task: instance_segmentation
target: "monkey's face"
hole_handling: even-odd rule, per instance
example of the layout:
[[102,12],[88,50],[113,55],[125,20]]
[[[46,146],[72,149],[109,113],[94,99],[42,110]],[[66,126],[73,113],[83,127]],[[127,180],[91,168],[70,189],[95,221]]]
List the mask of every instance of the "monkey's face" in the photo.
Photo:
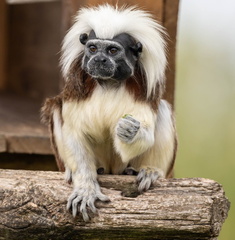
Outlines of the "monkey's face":
[[94,78],[106,80],[111,79],[118,80],[120,81],[126,79],[134,74],[134,69],[142,46],[138,42],[139,49],[136,45],[133,38],[127,34],[121,34],[112,39],[97,39],[93,30],[89,36],[89,37],[85,34],[81,35],[80,40],[85,46],[84,57],[83,56],[82,68],[90,75]]

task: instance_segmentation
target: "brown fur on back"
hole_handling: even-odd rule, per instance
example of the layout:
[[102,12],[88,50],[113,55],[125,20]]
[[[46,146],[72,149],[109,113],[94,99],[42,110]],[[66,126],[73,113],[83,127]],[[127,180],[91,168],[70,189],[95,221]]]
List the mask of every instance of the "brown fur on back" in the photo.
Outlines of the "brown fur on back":
[[50,134],[51,145],[56,159],[57,166],[60,171],[65,171],[65,168],[63,162],[60,157],[58,151],[57,146],[55,142],[54,133],[53,114],[53,113],[55,109],[59,110],[60,114],[61,121],[63,124],[62,111],[62,99],[61,95],[58,95],[58,96],[51,98],[47,98],[42,108],[41,109],[41,121],[48,126]]
[[41,109],[41,122],[47,125],[49,124],[50,120],[55,109],[60,109],[61,112],[62,106],[62,99],[61,95],[57,95],[56,97],[48,98],[45,101]]

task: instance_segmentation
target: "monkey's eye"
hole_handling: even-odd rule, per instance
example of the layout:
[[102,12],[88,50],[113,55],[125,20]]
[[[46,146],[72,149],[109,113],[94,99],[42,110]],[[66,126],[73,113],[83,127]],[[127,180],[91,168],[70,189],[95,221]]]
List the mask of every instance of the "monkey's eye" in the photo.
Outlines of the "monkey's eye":
[[97,51],[97,47],[93,45],[91,45],[90,47],[89,45],[89,50],[91,53],[95,53]]
[[108,52],[112,55],[116,54],[118,51],[119,50],[115,47],[111,47],[113,48],[110,48]]

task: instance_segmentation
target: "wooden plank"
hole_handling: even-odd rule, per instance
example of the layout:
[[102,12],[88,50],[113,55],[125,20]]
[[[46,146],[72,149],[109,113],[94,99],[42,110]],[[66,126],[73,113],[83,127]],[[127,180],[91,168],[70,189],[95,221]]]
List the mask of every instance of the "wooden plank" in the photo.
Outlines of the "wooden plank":
[[0,36],[0,90],[1,90],[5,89],[6,81],[6,68],[7,44],[7,14],[8,10],[7,5],[5,1],[1,0],[0,3],[0,31],[1,29]]
[[4,136],[6,141],[6,151],[14,153],[27,153],[48,154],[52,153],[50,146],[49,135],[46,127],[40,123],[40,118],[39,114],[41,102],[30,99],[25,97],[21,97],[11,94],[0,94],[0,135]]
[[50,145],[50,141],[48,137],[49,136],[33,136],[22,134],[21,136],[17,136],[8,134],[6,134],[7,150],[8,152],[13,153],[19,153],[38,154],[52,154],[52,151]]
[[163,15],[163,24],[166,29],[169,36],[168,45],[168,66],[166,70],[166,78],[167,82],[166,87],[166,91],[164,97],[164,98],[174,106],[174,101],[175,81],[175,64],[176,46],[177,30],[178,12],[179,4],[179,0],[164,0]]
[[0,234],[3,239],[10,240],[39,239],[55,239],[59,240],[66,239],[82,240],[97,239],[107,240],[114,239],[140,240],[145,239],[159,240],[168,239],[192,239],[208,240],[217,239],[223,223],[227,217],[230,204],[224,193],[222,186],[213,180],[205,179],[170,179],[166,180],[162,179],[156,182],[153,188],[143,194],[138,194],[134,176],[101,175],[98,179],[103,193],[109,196],[112,201],[108,203],[96,202],[99,209],[98,215],[93,215],[93,220],[85,224],[80,215],[74,219],[71,214],[66,209],[66,202],[68,197],[72,190],[72,186],[64,182],[62,173],[54,172],[26,171],[0,170],[0,217],[1,221],[0,228]]

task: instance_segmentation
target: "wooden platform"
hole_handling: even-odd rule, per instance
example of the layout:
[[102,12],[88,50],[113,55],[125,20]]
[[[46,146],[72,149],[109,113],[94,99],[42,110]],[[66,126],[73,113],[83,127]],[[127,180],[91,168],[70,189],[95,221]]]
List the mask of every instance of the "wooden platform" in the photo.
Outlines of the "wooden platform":
[[40,107],[42,103],[33,100],[25,97],[22,97],[11,94],[0,93],[0,152],[19,153],[49,154],[53,153],[50,147],[49,135],[47,128],[40,123]]

